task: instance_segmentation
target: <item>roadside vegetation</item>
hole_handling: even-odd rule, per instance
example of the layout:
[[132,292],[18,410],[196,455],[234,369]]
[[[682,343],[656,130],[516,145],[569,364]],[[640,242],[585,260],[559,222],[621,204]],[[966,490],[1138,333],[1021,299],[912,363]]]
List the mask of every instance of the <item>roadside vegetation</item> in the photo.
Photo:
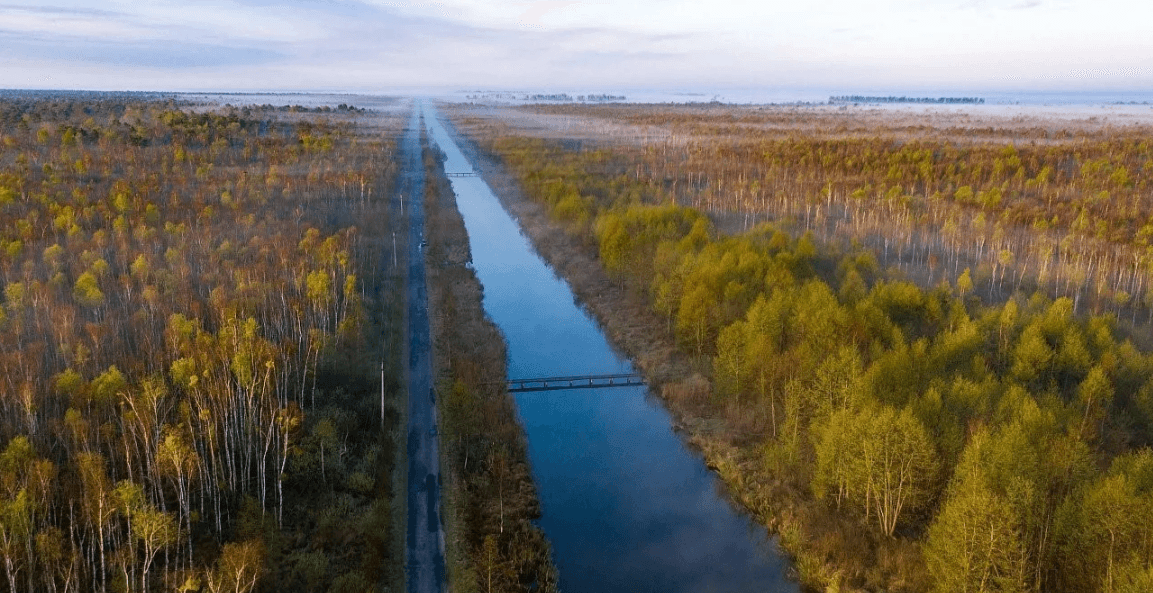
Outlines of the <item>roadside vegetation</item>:
[[260,109],[187,110],[174,103],[88,98],[82,102],[49,99],[0,101],[0,565],[8,589],[30,591],[365,591],[404,584],[393,494],[398,424],[400,293],[385,238],[403,223],[389,208],[393,179],[391,121],[349,110],[318,115]]
[[[623,345],[657,382],[694,441],[751,513],[780,534],[804,584],[815,589],[917,591],[1148,591],[1153,578],[1153,451],[1153,359],[1128,339],[1146,329],[1147,225],[1150,150],[1145,131],[907,131],[815,128],[781,138],[734,117],[644,108],[541,107],[631,125],[661,124],[689,137],[656,145],[541,140],[498,124],[457,118],[484,152],[502,162],[523,192],[547,214],[552,231],[534,231],[534,239],[564,231],[587,257],[586,270],[574,270],[563,250],[541,249],[569,278]],[[620,303],[597,300],[598,273],[619,289]],[[648,315],[623,321],[611,311],[643,302]],[[1037,144],[1013,145],[1005,136],[1011,132]],[[760,125],[775,116],[748,111]]]
[[517,418],[515,402],[507,392],[506,347],[500,331],[483,310],[481,285],[472,270],[468,236],[451,187],[437,155],[425,149],[426,182],[425,209],[427,245],[425,253],[428,277],[444,482],[442,488],[450,588],[456,592],[557,591],[557,574],[544,533],[533,522],[541,513],[528,462],[526,438]]

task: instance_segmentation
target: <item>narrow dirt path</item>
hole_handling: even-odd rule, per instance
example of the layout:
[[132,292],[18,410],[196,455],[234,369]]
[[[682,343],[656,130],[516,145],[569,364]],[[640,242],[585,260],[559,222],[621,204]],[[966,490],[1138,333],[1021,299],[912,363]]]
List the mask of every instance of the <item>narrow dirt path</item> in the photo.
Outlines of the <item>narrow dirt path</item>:
[[423,248],[424,211],[423,202],[425,181],[421,145],[423,127],[419,100],[414,102],[413,113],[400,147],[402,167],[401,196],[409,219],[408,270],[406,287],[408,350],[408,376],[407,489],[406,572],[407,590],[411,593],[443,593],[445,586],[444,540],[440,516],[440,478],[436,413],[431,379],[430,336]]

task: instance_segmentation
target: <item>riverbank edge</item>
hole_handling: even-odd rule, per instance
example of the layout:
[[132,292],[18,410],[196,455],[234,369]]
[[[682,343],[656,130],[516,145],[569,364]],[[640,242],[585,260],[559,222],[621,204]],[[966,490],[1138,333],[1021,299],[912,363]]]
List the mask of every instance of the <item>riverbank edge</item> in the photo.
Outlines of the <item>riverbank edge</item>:
[[[507,378],[507,346],[500,330],[483,308],[483,287],[473,271],[470,240],[451,185],[443,170],[443,156],[426,148],[425,235],[429,242],[424,254],[428,282],[433,363],[437,413],[442,419],[440,457],[444,480],[442,486],[442,519],[445,529],[446,565],[450,590],[460,593],[475,590],[481,579],[489,580],[490,590],[493,571],[509,570],[522,583],[527,576],[538,592],[556,591],[557,573],[548,539],[533,521],[540,516],[540,503],[528,460],[527,437],[517,417],[515,403],[504,388],[491,389],[492,382],[502,385]],[[512,492],[501,494],[501,500],[474,496],[466,470],[455,463],[454,439],[458,444],[473,435],[460,428],[446,402],[461,383],[480,398],[492,397],[500,429],[504,429],[513,467],[504,469],[498,480],[512,475]],[[497,558],[487,557],[488,548],[470,549],[469,541],[468,515],[496,508],[501,508],[501,530],[495,538]],[[482,370],[456,368],[449,344],[470,350],[467,362]],[[524,534],[528,537],[514,537],[513,543],[499,541],[505,531]],[[526,557],[534,560],[515,565],[506,556]],[[503,546],[525,546],[516,554],[504,551]],[[481,408],[469,408],[468,413],[488,417]],[[448,301],[456,305],[452,314],[441,305]],[[478,534],[487,539],[495,534]],[[510,589],[516,590],[516,584],[508,583]],[[512,525],[504,526],[506,518]]]
[[806,591],[848,591],[842,571],[805,543],[811,536],[808,519],[825,512],[811,494],[771,474],[766,468],[759,446],[748,440],[742,441],[738,431],[729,426],[724,414],[708,405],[709,371],[707,362],[685,355],[678,348],[665,320],[652,311],[645,296],[631,291],[608,275],[596,254],[596,246],[573,235],[550,218],[545,206],[527,197],[513,175],[506,170],[499,156],[482,149],[476,141],[454,125],[449,131],[505,208],[516,220],[533,248],[570,287],[580,305],[589,311],[615,348],[624,353],[641,371],[654,394],[658,395],[674,419],[674,429],[702,456],[707,467],[719,475],[728,496],[757,522],[778,536],[779,547],[792,561],[791,574]]

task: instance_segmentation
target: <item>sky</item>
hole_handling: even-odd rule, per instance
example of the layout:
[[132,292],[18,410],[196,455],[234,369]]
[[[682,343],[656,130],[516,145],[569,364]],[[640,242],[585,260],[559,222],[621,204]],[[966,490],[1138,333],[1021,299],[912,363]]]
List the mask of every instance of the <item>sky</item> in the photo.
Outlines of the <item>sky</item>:
[[847,93],[940,91],[1105,91],[1153,94],[1153,3],[1143,0],[817,0],[807,2],[715,0],[451,0],[431,1],[375,0],[0,0],[0,88],[203,91],[332,91],[377,92],[409,88],[610,91],[640,88],[699,90],[734,88],[820,89]]

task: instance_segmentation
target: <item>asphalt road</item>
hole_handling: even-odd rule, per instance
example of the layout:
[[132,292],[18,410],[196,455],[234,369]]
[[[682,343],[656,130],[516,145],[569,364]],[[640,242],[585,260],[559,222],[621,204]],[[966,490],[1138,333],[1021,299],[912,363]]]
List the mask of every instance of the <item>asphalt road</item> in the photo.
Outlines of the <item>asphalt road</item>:
[[406,575],[407,589],[410,593],[442,593],[445,589],[444,537],[440,516],[440,478],[438,452],[437,420],[431,380],[430,339],[426,284],[422,243],[424,222],[423,213],[424,175],[420,140],[423,127],[420,102],[414,101],[413,113],[400,147],[402,167],[401,194],[409,220],[407,293],[408,377],[407,485]]

